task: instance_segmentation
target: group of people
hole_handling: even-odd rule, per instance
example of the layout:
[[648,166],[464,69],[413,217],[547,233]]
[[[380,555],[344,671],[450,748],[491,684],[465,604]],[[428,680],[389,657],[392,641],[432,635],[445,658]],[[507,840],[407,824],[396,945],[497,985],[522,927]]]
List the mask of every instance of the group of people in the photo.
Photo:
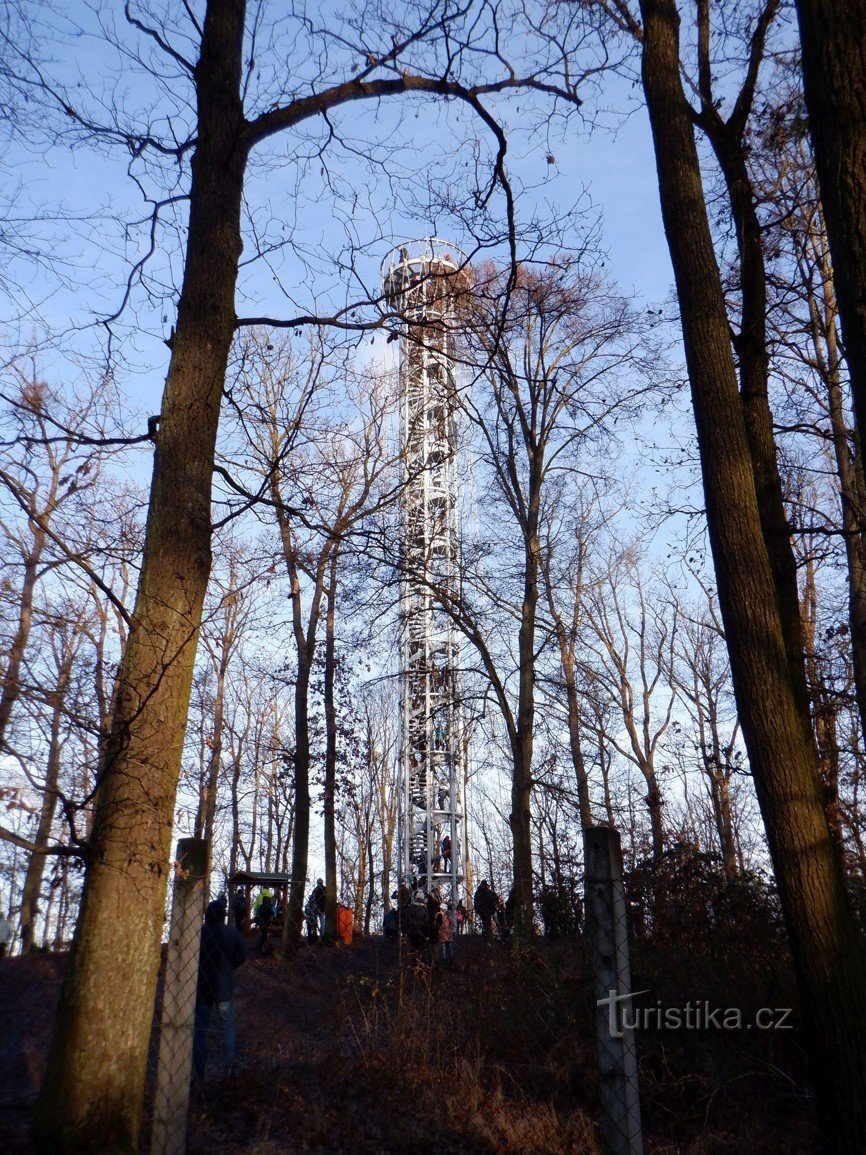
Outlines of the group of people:
[[283,916],[282,905],[272,891],[265,889],[258,895],[253,912],[253,924],[258,928],[260,936],[260,947],[263,953],[267,952],[270,932],[272,928]]
[[392,897],[397,898],[397,908],[386,914],[384,924],[385,935],[391,937],[403,933],[414,953],[418,956],[431,945],[435,945],[437,958],[448,967],[453,966],[455,958],[454,939],[465,923],[465,908],[461,900],[455,909],[452,904],[446,903],[437,889],[433,887],[427,894],[420,885],[413,889],[408,879]]
[[503,940],[509,939],[514,923],[514,894],[513,887],[504,903],[490,885],[487,879],[483,879],[474,893],[474,906],[475,914],[481,925],[484,938],[491,938],[496,935]]
[[[238,928],[226,926],[227,906],[225,897],[221,895],[207,906],[201,937],[193,1048],[193,1073],[198,1082],[203,1081],[207,1059],[207,1040],[211,1017],[215,1008],[222,1028],[224,1068],[229,1071],[235,1063],[236,1045],[233,1004],[234,971],[246,961],[246,947]],[[468,913],[462,899],[455,904],[444,901],[438,889],[432,887],[428,893],[411,873],[392,896],[398,905],[385,914],[383,929],[386,937],[396,937],[402,932],[418,957],[433,945],[438,960],[450,968],[455,962],[455,936],[463,933],[469,923]],[[485,938],[508,938],[513,926],[514,892],[503,902],[485,878],[474,892],[474,910]],[[323,935],[325,916],[325,885],[320,877],[306,902],[305,913],[308,938],[312,941]],[[272,893],[264,889],[255,903],[253,921],[259,930],[262,949],[266,946],[270,929],[280,912]],[[541,909],[546,936],[563,933],[561,902],[554,904],[554,891],[542,893]],[[240,926],[239,912],[233,905],[236,924]]]

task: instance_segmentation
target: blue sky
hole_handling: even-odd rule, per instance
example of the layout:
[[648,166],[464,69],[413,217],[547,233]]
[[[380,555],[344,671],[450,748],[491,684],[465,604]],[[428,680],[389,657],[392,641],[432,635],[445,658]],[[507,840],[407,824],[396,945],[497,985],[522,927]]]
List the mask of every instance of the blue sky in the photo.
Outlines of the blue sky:
[[[9,146],[2,160],[15,183],[15,210],[24,216],[39,210],[53,220],[32,230],[47,254],[40,266],[25,257],[6,266],[19,290],[0,313],[7,322],[6,346],[41,333],[22,307],[25,300],[35,301],[48,332],[59,334],[45,367],[66,376],[69,356],[101,347],[102,333],[78,328],[116,308],[128,264],[143,254],[147,239],[143,228],[124,229],[123,223],[142,218],[143,200],[125,171],[128,158],[119,148],[114,153],[61,143],[48,147]],[[353,231],[359,244],[372,243],[370,251],[359,256],[358,270],[369,288],[391,237],[425,236],[435,226],[458,243],[466,241],[446,218],[411,212],[411,197],[396,205],[382,183],[347,153],[330,164],[333,196],[313,162],[285,164],[288,140],[277,137],[255,153],[248,180],[248,197],[270,237],[290,237],[307,257],[302,263],[288,250],[275,267],[243,270],[238,300],[239,315],[292,315],[294,310],[351,299],[360,290],[351,277],[330,271],[327,254],[340,255]],[[602,246],[609,254],[608,271],[626,292],[633,291],[649,304],[666,298],[672,278],[662,230],[648,122],[629,81],[612,77],[604,81],[597,101],[608,124],[620,120],[615,134],[606,128],[590,133],[575,116],[564,137],[558,125],[546,132],[536,101],[534,134],[527,134],[528,116],[508,112],[515,131],[509,146],[509,170],[516,184],[531,186],[518,201],[518,216],[566,208],[587,190],[603,216]],[[338,128],[349,137],[401,143],[399,164],[426,174],[434,191],[451,184],[458,189],[462,166],[471,160],[473,137],[491,143],[469,116],[451,107],[402,99],[397,106],[354,105],[334,117]],[[151,302],[139,291],[115,330],[123,367],[120,380],[133,408],[156,412],[169,353],[163,342],[172,324],[175,299]],[[95,36],[67,39],[61,22],[50,68],[84,100],[88,85],[107,99],[120,90],[127,106],[158,111],[183,104],[183,87],[160,93],[124,71],[119,86],[112,71],[117,62]],[[185,205],[177,208],[177,228],[164,236],[170,256],[160,253],[149,267],[162,283],[179,282]],[[93,24],[84,3],[73,3],[65,12]],[[279,167],[267,171],[265,158],[279,160]],[[124,32],[131,48],[136,38]]]

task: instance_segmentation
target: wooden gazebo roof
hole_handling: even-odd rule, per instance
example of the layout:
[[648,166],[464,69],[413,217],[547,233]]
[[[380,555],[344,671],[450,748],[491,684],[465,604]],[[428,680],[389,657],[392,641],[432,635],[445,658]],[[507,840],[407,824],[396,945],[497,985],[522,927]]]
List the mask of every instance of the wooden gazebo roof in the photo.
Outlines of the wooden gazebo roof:
[[286,887],[292,880],[292,875],[285,873],[274,873],[243,871],[236,871],[228,880],[229,885],[253,885]]

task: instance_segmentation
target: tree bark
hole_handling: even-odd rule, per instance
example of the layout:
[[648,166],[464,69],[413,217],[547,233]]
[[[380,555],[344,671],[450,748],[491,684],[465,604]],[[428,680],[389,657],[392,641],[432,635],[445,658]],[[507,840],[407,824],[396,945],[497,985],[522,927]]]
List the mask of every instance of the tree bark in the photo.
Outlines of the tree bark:
[[775,584],[780,619],[788,655],[792,682],[802,711],[808,711],[809,698],[803,660],[804,643],[799,601],[796,561],[791,540],[791,529],[785,510],[769,397],[769,355],[767,345],[767,291],[762,232],[747,164],[747,149],[744,136],[746,108],[739,123],[723,122],[714,106],[706,107],[700,119],[715,152],[727,187],[738,248],[741,295],[741,328],[733,340],[739,360],[740,389],[763,534]]
[[721,280],[712,242],[690,112],[680,81],[679,18],[674,0],[640,0],[644,20],[643,75],[657,162],[663,219],[674,268],[701,461],[707,518],[736,697],[798,976],[819,1113],[827,1146],[840,1153],[866,1148],[866,994],[861,939],[854,923],[824,812],[817,756],[809,719],[792,678],[771,565],[762,528],[748,436],[738,391]]
[[861,0],[797,0],[802,54],[804,84],[810,130],[834,270],[835,285],[850,376],[855,417],[861,446],[866,444],[866,9]]
[[[211,482],[222,389],[235,320],[234,297],[241,246],[241,207],[245,154],[239,142],[243,121],[241,88],[244,0],[209,0],[195,77],[198,102],[198,139],[193,159],[186,263],[156,448],[142,570],[129,636],[120,667],[114,717],[97,796],[84,894],[36,1117],[34,1140],[42,1150],[76,1151],[89,1146],[132,1152],[138,1149],[145,1072],[159,961],[174,805],[202,607],[211,565]],[[122,965],[124,981],[113,983],[107,977]]]

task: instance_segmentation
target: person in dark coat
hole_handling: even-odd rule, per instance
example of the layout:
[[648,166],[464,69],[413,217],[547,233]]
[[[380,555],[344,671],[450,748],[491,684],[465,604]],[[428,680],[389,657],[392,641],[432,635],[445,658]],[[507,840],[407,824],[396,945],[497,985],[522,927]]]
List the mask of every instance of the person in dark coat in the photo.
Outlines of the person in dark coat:
[[474,894],[474,904],[475,914],[481,922],[483,937],[488,938],[492,937],[493,921],[500,900],[485,878],[479,885]]
[[269,894],[265,894],[254,918],[254,923],[258,926],[260,933],[260,946],[263,954],[267,945],[270,929],[275,917],[272,903],[272,899]]
[[225,925],[226,907],[215,900],[208,905],[201,936],[193,1047],[193,1069],[196,1080],[200,1083],[204,1078],[207,1060],[207,1045],[211,1011],[215,1006],[221,1023],[224,1067],[228,1072],[234,1064],[236,1052],[236,1038],[233,1003],[234,985],[234,971],[246,961],[245,945],[238,931]]
[[324,937],[325,929],[326,901],[326,889],[323,879],[318,878],[317,883],[310,896],[310,901],[317,914],[318,924],[318,932],[320,937]]
[[419,889],[416,893],[406,912],[404,930],[413,952],[420,955],[430,941],[431,925],[426,902],[423,892]]
[[236,891],[232,901],[232,911],[234,926],[241,934],[245,934],[248,929],[249,908],[248,895],[244,889],[239,887]]

